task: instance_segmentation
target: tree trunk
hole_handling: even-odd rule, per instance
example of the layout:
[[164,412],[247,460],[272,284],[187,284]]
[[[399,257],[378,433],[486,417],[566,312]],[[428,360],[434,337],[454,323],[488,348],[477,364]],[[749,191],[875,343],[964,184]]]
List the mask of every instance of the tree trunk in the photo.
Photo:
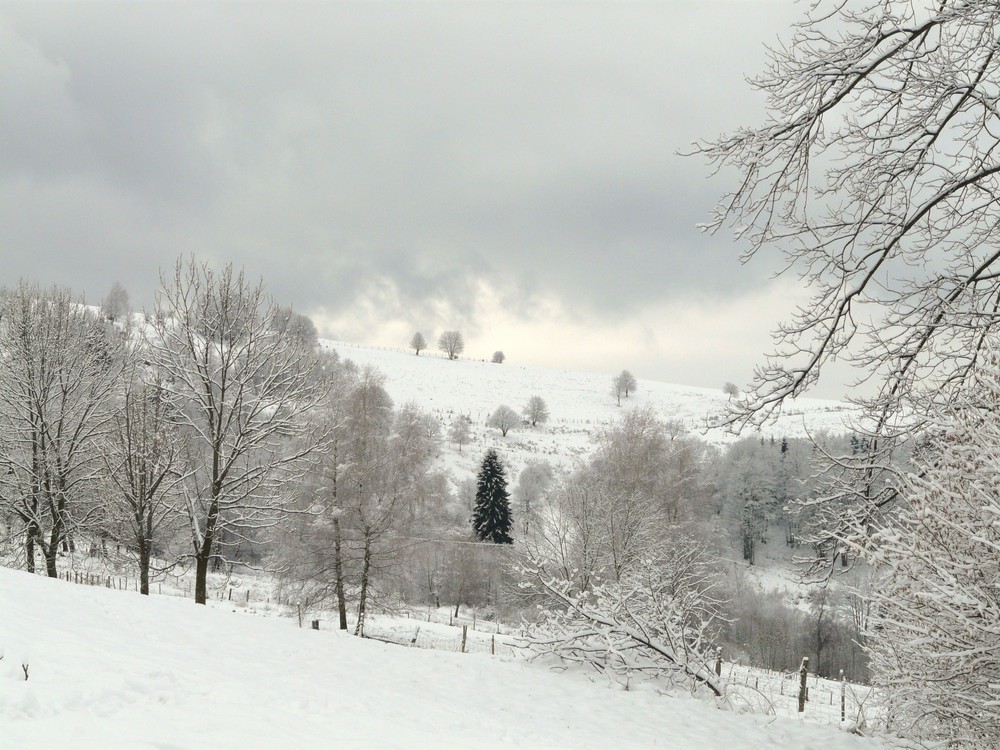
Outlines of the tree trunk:
[[207,576],[209,559],[209,555],[203,552],[204,546],[196,555],[195,604],[206,604],[207,598]]
[[58,574],[56,566],[56,562],[58,547],[57,545],[45,548],[46,574],[51,578],[57,578]]
[[58,574],[56,564],[59,547],[61,540],[64,537],[61,510],[56,513],[48,544],[43,544],[43,551],[45,558],[47,575],[51,578],[57,578]]
[[207,604],[207,575],[209,563],[211,559],[216,526],[218,519],[218,503],[217,498],[210,507],[206,523],[205,535],[201,545],[196,550],[196,569],[195,600],[196,604]]
[[371,543],[370,539],[366,538],[365,545],[359,597],[358,615],[358,619],[355,630],[355,635],[364,636],[364,622],[366,611],[367,597],[371,559]]
[[149,579],[150,551],[148,542],[141,542],[139,549],[139,566],[140,588],[140,593],[144,595],[149,595]]
[[37,526],[32,522],[27,525],[25,544],[26,560],[26,571],[33,574],[36,572],[35,563],[35,536],[37,532]]
[[348,629],[346,603],[343,574],[342,557],[341,531],[339,518],[334,518],[334,528],[335,558],[334,562],[335,574],[335,584],[338,607],[339,621],[339,628],[346,631]]
[[138,544],[139,562],[140,594],[149,595],[149,570],[152,551],[153,521],[153,514],[151,510],[147,510],[144,514],[139,514],[139,527],[141,531],[137,540]]

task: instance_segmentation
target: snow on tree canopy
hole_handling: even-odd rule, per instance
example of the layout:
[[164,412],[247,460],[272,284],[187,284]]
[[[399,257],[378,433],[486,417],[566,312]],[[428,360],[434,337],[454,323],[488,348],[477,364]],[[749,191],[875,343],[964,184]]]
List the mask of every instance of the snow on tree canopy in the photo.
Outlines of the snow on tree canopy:
[[881,576],[872,598],[875,607],[869,635],[874,677],[885,689],[892,727],[913,739],[948,742],[953,747],[1000,747],[1000,707],[995,686],[1000,682],[1000,422],[1000,358],[995,340],[984,345],[971,385],[958,401],[934,416],[915,451],[914,471],[902,477],[901,492],[906,505],[879,530],[877,544],[866,554]]
[[512,520],[504,468],[495,450],[490,449],[486,453],[477,478],[476,502],[472,520],[476,535],[479,540],[502,544],[512,544],[513,540],[510,535]]

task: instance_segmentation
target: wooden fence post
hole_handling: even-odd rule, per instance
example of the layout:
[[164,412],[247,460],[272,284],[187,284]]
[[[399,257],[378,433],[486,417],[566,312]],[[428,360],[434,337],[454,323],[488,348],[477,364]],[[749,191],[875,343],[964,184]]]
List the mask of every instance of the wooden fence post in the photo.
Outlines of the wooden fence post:
[[461,646],[460,651],[464,654],[466,647],[468,626],[463,624],[462,629],[462,633]]
[[845,721],[846,711],[846,683],[843,669],[840,670],[841,686],[841,694],[840,698],[841,710],[841,722]]
[[495,635],[491,635],[491,655],[495,655],[496,653],[496,642]]
[[722,667],[722,650],[721,646],[717,648],[716,653],[716,657],[715,672],[717,676],[721,677]]
[[799,672],[800,672],[800,687],[798,699],[798,712],[801,713],[805,711],[805,703],[807,699],[807,679],[808,673],[809,657],[803,657]]

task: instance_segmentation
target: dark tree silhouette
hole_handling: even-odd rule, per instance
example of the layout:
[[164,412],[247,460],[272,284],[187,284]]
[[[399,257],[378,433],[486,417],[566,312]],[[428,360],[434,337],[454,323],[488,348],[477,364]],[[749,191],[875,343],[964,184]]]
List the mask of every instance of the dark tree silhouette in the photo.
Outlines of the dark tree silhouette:
[[476,503],[472,519],[475,532],[478,540],[502,544],[513,544],[511,535],[512,521],[507,484],[503,466],[495,450],[489,449],[485,455],[477,480]]

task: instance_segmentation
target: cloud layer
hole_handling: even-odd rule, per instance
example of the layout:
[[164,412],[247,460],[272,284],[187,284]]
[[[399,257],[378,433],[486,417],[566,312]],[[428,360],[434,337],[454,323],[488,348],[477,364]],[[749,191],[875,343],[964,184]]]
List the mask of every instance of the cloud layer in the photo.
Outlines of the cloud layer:
[[[775,294],[766,263],[742,269],[727,237],[704,237],[696,229],[726,186],[725,176],[709,181],[704,162],[675,155],[693,140],[760,120],[764,104],[741,79],[764,66],[764,43],[785,32],[800,10],[791,2],[715,1],[650,4],[310,3],[6,4],[0,8],[0,88],[6,104],[0,123],[0,212],[5,250],[0,284],[24,276],[70,286],[98,299],[117,278],[140,304],[150,302],[158,267],[168,267],[180,253],[239,264],[264,279],[277,298],[315,316],[328,336],[396,336],[462,326],[472,341],[511,338],[494,346],[523,361],[573,362],[568,341],[590,329],[632,344],[649,377],[669,378],[678,356],[691,358],[683,380],[709,385],[750,375],[751,358],[724,359],[726,322],[687,332],[685,342],[656,333],[671,326],[655,316],[690,310],[689,320],[714,320],[720,310],[761,323],[784,311]],[[594,341],[588,366],[614,370],[630,352]]]

